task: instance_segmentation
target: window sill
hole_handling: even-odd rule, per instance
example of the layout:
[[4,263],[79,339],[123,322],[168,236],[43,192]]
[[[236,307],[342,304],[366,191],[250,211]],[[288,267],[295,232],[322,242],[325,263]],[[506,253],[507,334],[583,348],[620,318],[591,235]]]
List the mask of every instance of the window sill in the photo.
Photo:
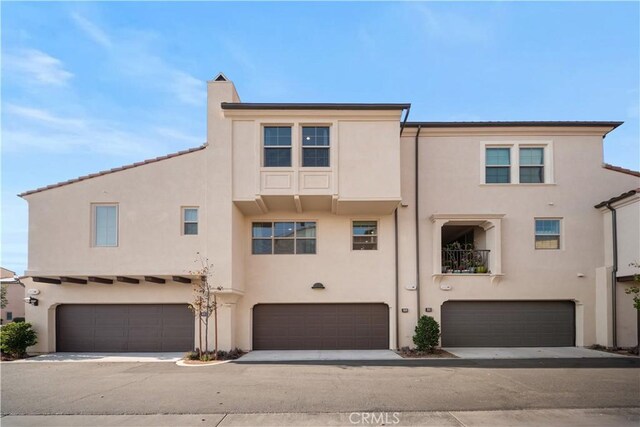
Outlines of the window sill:
[[439,284],[444,278],[462,276],[467,277],[471,276],[484,277],[489,277],[492,284],[497,284],[501,281],[505,274],[499,273],[496,274],[486,273],[437,273],[432,275],[433,281],[435,284]]
[[490,186],[507,187],[512,186],[517,187],[522,186],[531,187],[550,186],[554,186],[557,184],[555,183],[481,183],[480,186]]

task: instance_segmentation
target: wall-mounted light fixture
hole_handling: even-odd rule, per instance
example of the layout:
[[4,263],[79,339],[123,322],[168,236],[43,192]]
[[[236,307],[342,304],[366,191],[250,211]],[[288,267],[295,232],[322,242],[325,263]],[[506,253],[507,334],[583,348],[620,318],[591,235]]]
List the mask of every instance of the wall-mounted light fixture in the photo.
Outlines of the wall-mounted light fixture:
[[38,306],[38,299],[30,296],[25,298],[24,299],[25,303],[35,306]]
[[325,289],[325,287],[322,283],[318,282],[317,282],[312,285],[311,289]]

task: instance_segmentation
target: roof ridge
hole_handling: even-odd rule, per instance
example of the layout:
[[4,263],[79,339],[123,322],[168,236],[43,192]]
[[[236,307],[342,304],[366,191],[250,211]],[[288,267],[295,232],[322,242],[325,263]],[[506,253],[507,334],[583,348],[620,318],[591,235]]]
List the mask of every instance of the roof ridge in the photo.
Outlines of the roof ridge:
[[640,172],[634,170],[621,167],[606,163],[603,163],[602,166],[603,168],[617,172],[623,173],[631,175],[638,177],[640,177]]
[[22,197],[36,193],[64,186],[89,179],[121,171],[130,169],[144,165],[150,164],[164,160],[199,151],[205,148],[207,145],[206,143],[200,146],[180,151],[133,163],[97,172],[49,185],[32,190],[28,190],[17,195]]

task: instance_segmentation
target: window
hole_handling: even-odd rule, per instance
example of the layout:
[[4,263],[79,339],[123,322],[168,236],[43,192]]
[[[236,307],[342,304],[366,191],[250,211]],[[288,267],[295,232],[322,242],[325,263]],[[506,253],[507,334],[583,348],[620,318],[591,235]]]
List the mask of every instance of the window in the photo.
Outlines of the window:
[[264,127],[264,167],[291,167],[291,127],[276,126],[278,127]]
[[94,205],[93,221],[94,227],[93,234],[93,242],[95,247],[114,247],[118,245],[118,205],[111,205],[101,204],[99,205]]
[[354,221],[352,228],[352,250],[377,250],[377,239],[378,235],[377,230],[377,221]]
[[198,235],[198,208],[183,208],[183,235]]
[[504,148],[486,148],[485,164],[486,168],[485,183],[510,183],[510,148]]
[[560,249],[560,219],[535,219],[535,249]]
[[6,313],[7,315],[7,320],[9,321],[13,320],[13,317],[12,312],[8,312]]
[[329,167],[330,163],[330,152],[329,127],[303,127],[302,132],[302,167]]
[[519,156],[520,164],[520,183],[544,183],[544,148],[540,147],[536,147],[534,148],[520,148],[520,158]]
[[316,254],[316,222],[257,222],[252,224],[252,254]]

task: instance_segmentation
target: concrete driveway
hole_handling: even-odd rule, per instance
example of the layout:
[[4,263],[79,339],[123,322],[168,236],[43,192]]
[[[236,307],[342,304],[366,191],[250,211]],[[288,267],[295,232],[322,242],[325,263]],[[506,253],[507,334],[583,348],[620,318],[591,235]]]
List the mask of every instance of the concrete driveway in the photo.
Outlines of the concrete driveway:
[[238,359],[239,362],[272,362],[295,361],[355,361],[378,360],[397,360],[403,358],[392,350],[259,350],[257,351],[252,351]]
[[175,362],[182,358],[184,354],[175,352],[157,353],[102,353],[73,353],[57,352],[38,356],[18,361],[11,363],[30,363],[53,362]]
[[447,352],[464,359],[545,359],[549,358],[558,359],[587,358],[625,358],[631,356],[627,356],[579,347],[532,347],[528,348],[444,348]]

